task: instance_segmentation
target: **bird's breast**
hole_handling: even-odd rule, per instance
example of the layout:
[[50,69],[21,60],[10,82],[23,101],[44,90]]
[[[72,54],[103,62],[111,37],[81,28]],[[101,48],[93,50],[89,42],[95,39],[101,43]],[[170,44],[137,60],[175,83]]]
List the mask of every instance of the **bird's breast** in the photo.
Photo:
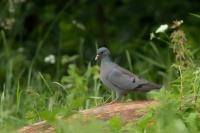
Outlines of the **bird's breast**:
[[110,66],[106,64],[101,64],[100,72],[100,76],[101,80],[106,78],[112,70],[111,66]]
[[108,88],[112,90],[116,90],[116,87],[111,84],[109,80],[108,82],[108,77],[110,73],[112,70],[112,66],[106,64],[102,64],[101,67],[100,74],[100,78],[104,85]]

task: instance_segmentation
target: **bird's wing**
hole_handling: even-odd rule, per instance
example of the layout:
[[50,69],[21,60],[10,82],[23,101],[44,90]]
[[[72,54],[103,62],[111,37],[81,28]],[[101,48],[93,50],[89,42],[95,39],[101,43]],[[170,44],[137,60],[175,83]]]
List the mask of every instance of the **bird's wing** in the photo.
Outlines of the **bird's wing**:
[[131,76],[138,78],[136,75],[129,71],[117,65],[114,66],[114,67],[123,73],[128,75]]
[[107,77],[107,80],[112,84],[117,87],[121,90],[133,90],[144,85],[148,83],[148,82],[142,79],[140,79],[135,75],[124,69],[118,66],[116,66],[111,70],[113,71],[110,71]]

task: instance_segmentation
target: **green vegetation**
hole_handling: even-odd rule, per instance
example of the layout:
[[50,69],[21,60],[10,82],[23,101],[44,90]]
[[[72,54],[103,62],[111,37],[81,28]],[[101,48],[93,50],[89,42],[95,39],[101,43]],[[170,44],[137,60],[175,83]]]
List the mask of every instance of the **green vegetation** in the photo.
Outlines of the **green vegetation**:
[[[199,7],[200,3],[198,0],[191,2],[187,0],[177,1],[165,1],[155,2],[152,0],[145,2],[136,0],[98,1],[100,0],[91,1],[87,0],[71,1],[60,0],[59,2],[51,0],[47,1],[36,0],[32,1],[20,0],[1,0],[0,3],[1,10],[0,15],[0,132],[4,132],[15,131],[21,127],[42,120],[46,120],[57,127],[57,132],[88,132],[111,132],[162,133],[196,133],[200,132],[200,77],[199,28],[200,22]],[[153,82],[159,83],[164,85],[160,92],[151,92],[147,94],[139,94],[133,93],[125,97],[125,100],[129,100],[154,99],[160,101],[160,106],[152,109],[144,116],[134,123],[129,123],[125,125],[117,118],[113,118],[108,121],[92,120],[87,123],[83,120],[67,123],[63,120],[58,120],[57,117],[68,117],[80,110],[102,105],[112,100],[111,94],[101,83],[99,79],[99,66],[93,61],[96,53],[96,48],[103,45],[108,47],[111,51],[116,62],[122,66]],[[162,23],[167,23],[169,27],[164,31],[160,31],[156,30]],[[183,19],[184,23],[175,20]]]

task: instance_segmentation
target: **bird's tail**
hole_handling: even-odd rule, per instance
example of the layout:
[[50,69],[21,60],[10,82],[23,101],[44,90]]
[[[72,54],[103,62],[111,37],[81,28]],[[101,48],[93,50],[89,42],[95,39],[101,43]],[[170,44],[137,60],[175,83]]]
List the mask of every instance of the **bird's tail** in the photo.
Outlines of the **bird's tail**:
[[144,84],[139,87],[135,89],[135,91],[142,92],[148,92],[152,90],[158,90],[162,88],[162,86],[157,84],[151,83],[146,83],[148,84]]

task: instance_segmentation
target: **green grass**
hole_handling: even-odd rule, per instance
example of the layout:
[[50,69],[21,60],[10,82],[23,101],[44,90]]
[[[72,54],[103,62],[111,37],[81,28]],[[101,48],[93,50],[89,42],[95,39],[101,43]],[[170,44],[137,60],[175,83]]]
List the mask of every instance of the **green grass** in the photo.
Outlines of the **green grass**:
[[[131,94],[124,99],[154,99],[160,101],[160,106],[152,109],[144,116],[137,121],[123,125],[120,119],[115,117],[107,121],[103,121],[94,119],[86,123],[80,116],[80,121],[72,121],[67,123],[66,121],[57,119],[59,117],[68,117],[80,110],[86,109],[102,105],[112,100],[113,96],[101,83],[99,79],[99,67],[85,60],[84,38],[80,38],[80,44],[78,48],[79,55],[67,56],[69,55],[61,55],[61,52],[57,53],[57,60],[56,64],[45,64],[43,61],[43,56],[40,52],[45,50],[44,44],[48,38],[51,31],[71,2],[66,3],[64,7],[50,25],[47,31],[39,40],[35,53],[31,61],[27,56],[29,51],[21,52],[17,49],[13,48],[13,44],[17,42],[2,29],[0,38],[2,46],[0,53],[0,74],[1,78],[0,99],[0,132],[8,132],[15,131],[21,127],[38,121],[45,120],[53,124],[56,128],[57,132],[67,132],[65,133],[76,132],[86,133],[93,132],[109,132],[130,133],[134,132],[139,133],[192,133],[196,133],[200,132],[199,112],[200,102],[200,69],[198,60],[199,52],[193,53],[196,49],[195,47],[189,47],[187,43],[181,40],[186,36],[183,34],[174,34],[172,36],[171,32],[176,33],[176,31],[172,31],[162,34],[157,34],[154,40],[147,45],[142,46],[141,51],[137,51],[133,52],[129,49],[124,50],[125,59],[126,64],[121,66],[128,67],[130,71],[138,72],[138,74],[146,78],[164,84],[163,89],[159,92],[151,92],[146,95]],[[191,14],[195,16],[199,18],[198,14]],[[161,48],[158,47],[161,43]]]

